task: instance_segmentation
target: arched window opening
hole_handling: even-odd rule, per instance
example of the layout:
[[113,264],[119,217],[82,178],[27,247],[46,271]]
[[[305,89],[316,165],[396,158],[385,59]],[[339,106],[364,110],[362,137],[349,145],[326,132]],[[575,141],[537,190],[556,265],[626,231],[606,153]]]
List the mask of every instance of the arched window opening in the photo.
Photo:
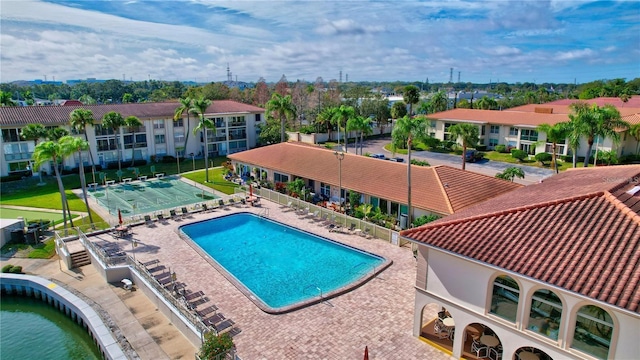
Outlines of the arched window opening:
[[573,340],[571,346],[573,348],[584,352],[594,357],[601,359],[607,359],[608,357],[613,330],[613,322],[611,317],[608,312],[597,306],[591,305],[587,305],[580,308],[577,313]]
[[560,328],[560,324],[562,313],[562,304],[558,296],[550,290],[543,289],[535,292],[532,298],[531,305],[530,317],[528,325],[528,329],[550,338],[554,340],[558,340],[558,329]]
[[494,280],[490,312],[491,313],[512,322],[515,322],[517,313],[519,297],[519,287],[516,281],[510,277],[502,275],[504,276],[499,276]]

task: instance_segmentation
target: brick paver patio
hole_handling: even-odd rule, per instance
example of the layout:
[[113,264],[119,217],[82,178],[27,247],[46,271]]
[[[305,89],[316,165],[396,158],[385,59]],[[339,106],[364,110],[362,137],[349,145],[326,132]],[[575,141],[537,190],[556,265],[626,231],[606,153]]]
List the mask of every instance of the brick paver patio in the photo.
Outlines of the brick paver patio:
[[[194,214],[182,220],[170,220],[164,223],[156,222],[154,227],[138,226],[133,229],[133,236],[138,242],[135,252],[136,259],[144,262],[156,259],[176,273],[178,281],[185,282],[192,291],[202,290],[227,318],[232,319],[242,331],[234,337],[239,356],[245,359],[362,359],[364,347],[368,346],[370,359],[450,359],[447,355],[421,341],[412,335],[415,270],[415,261],[409,248],[400,248],[380,240],[368,239],[355,235],[332,233],[312,220],[298,215],[280,205],[263,200],[261,207],[238,206],[221,209],[205,214]],[[270,218],[382,256],[392,260],[393,264],[378,276],[355,290],[322,303],[281,315],[271,315],[263,312],[194,250],[189,244],[178,235],[178,226],[235,212],[261,212],[268,208]],[[120,240],[121,248],[131,254],[132,250],[130,240]],[[107,234],[89,238],[94,241],[104,240],[115,241]],[[436,316],[437,308],[433,308],[433,315]]]

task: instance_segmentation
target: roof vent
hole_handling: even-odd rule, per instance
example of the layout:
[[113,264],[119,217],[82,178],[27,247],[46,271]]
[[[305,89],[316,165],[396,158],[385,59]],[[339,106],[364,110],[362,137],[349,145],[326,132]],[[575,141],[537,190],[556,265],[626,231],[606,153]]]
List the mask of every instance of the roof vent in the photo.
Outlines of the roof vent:
[[552,114],[553,112],[553,108],[545,107],[535,107],[534,110],[535,113]]
[[632,196],[636,195],[639,191],[640,193],[640,186],[635,186],[626,192]]

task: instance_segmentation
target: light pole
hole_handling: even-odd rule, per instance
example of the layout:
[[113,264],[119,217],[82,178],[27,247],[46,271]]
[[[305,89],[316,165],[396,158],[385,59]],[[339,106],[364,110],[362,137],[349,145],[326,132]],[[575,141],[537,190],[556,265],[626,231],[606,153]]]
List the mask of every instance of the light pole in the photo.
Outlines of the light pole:
[[340,210],[342,210],[342,193],[341,174],[341,167],[342,159],[343,161],[345,155],[344,152],[341,152],[335,151],[334,154],[337,159],[338,159],[339,163],[339,192],[338,197]]

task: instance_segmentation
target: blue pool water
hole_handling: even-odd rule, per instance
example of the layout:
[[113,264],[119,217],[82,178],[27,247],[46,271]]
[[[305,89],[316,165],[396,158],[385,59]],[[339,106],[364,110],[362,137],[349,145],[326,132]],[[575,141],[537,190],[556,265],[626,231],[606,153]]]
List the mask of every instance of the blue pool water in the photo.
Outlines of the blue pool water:
[[271,310],[283,309],[314,299],[318,299],[321,291],[324,297],[329,293],[344,290],[345,286],[353,285],[357,281],[371,276],[384,264],[389,264],[384,258],[340,244],[252,214],[239,213],[180,227],[181,231],[238,281],[240,286],[246,287],[250,292],[249,296],[254,295]]

